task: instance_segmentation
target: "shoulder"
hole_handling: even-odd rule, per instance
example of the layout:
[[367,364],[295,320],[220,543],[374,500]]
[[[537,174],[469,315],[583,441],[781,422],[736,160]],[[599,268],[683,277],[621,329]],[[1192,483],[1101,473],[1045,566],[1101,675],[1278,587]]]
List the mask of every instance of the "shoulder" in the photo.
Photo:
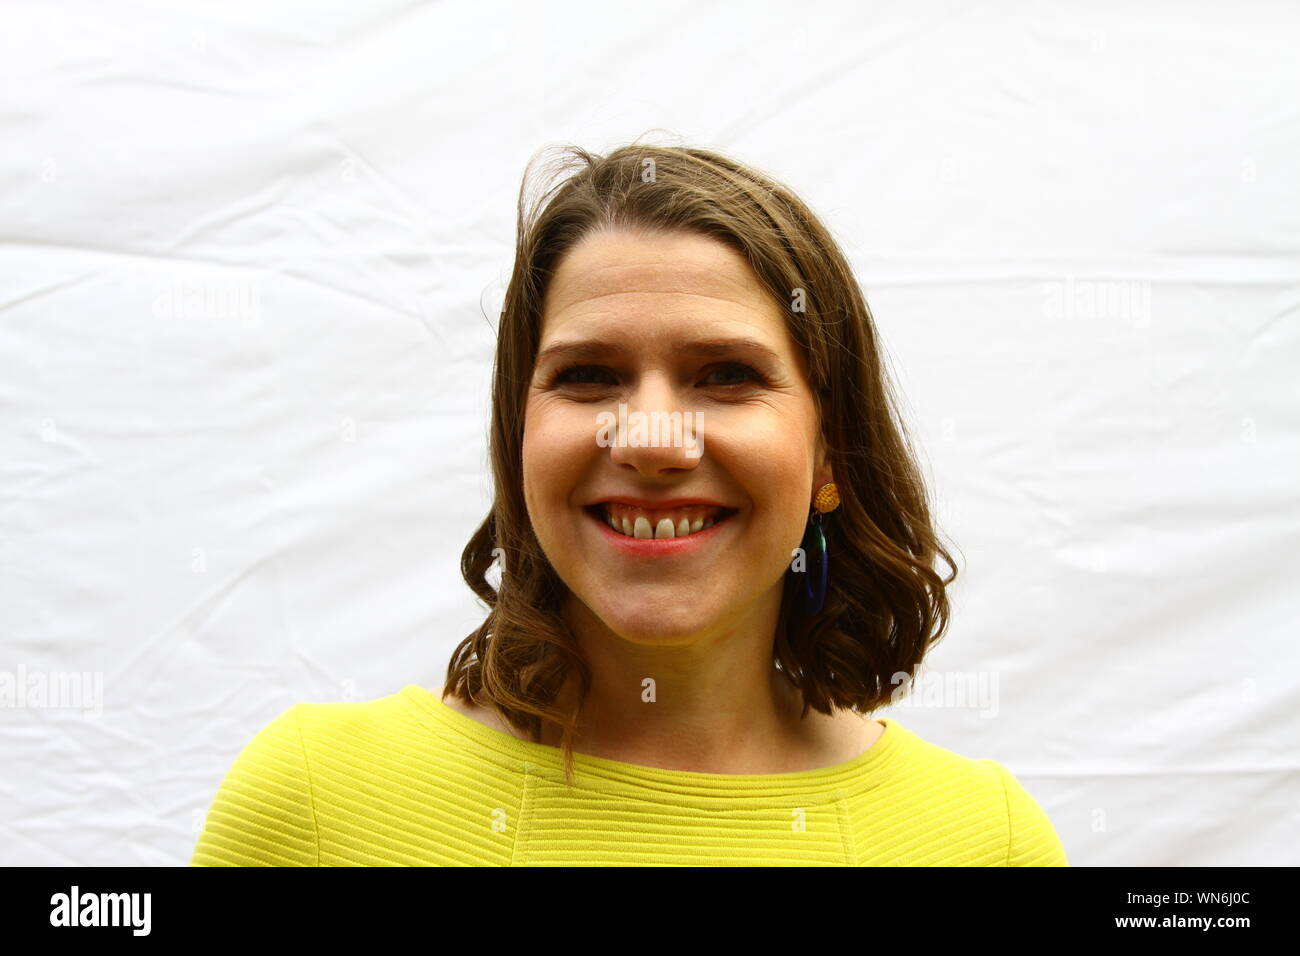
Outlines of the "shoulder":
[[274,762],[284,767],[299,766],[306,770],[311,757],[319,752],[363,746],[368,738],[380,737],[411,723],[411,710],[402,702],[400,693],[366,701],[300,702],[287,708],[260,729],[240,753],[237,764]]
[[1046,812],[1011,772],[1001,764],[989,758],[979,762],[993,769],[1001,782],[1006,806],[1009,844],[1007,866],[1069,866],[1062,842]]
[[265,725],[243,748],[229,766],[211,804],[190,863],[197,866],[271,866],[314,865],[318,855],[309,773],[300,723],[302,704],[293,705]]
[[402,691],[385,696],[364,701],[300,702],[290,709],[290,713],[295,712],[304,746],[308,748],[348,746],[350,734],[353,744],[363,743],[355,737],[370,738],[396,731],[414,723],[410,706],[406,703]]
[[1065,850],[1046,812],[1007,768],[992,758],[973,759],[926,740],[900,727],[902,743],[898,776],[899,799],[906,799],[917,818],[924,816],[949,835],[953,847],[965,842],[972,856],[986,857],[989,865],[1032,866],[1068,866]]
[[318,865],[320,851],[316,807],[324,788],[331,788],[340,767],[355,779],[373,773],[379,762],[419,737],[420,728],[396,694],[363,702],[295,703],[264,724],[230,762],[211,804],[191,860],[192,865],[273,866]]
[[[288,768],[306,770],[301,717],[305,704],[298,703],[291,706],[263,725],[238,753],[227,773],[227,779],[250,781],[275,773],[282,773]],[[281,779],[277,788],[287,785],[287,781]]]

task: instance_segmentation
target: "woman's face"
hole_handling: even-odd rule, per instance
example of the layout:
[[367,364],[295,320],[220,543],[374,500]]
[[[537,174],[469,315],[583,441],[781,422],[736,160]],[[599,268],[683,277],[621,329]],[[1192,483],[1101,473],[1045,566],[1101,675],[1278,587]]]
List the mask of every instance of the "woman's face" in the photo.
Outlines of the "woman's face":
[[[717,240],[685,232],[642,237],[624,231],[591,235],[562,258],[545,296],[539,357],[529,387],[523,439],[524,493],[532,526],[550,562],[573,594],[600,622],[625,640],[649,644],[681,644],[752,621],[774,627],[785,573],[805,531],[813,489],[829,480],[813,398],[801,357],[781,312],[742,256]],[[655,445],[635,446],[632,426],[638,414],[681,412],[681,441],[664,429]],[[620,527],[627,518],[630,537],[609,527],[606,504]],[[698,501],[686,509],[671,507],[670,498]],[[727,509],[710,528],[713,505]],[[583,350],[547,351],[582,344]]]

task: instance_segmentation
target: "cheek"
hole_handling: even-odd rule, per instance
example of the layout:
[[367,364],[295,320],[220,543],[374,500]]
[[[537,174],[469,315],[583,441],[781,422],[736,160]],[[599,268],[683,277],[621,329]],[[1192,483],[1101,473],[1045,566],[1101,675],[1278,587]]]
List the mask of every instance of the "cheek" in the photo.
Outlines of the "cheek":
[[749,422],[737,422],[726,430],[725,442],[719,438],[712,447],[726,463],[725,467],[743,481],[757,506],[770,513],[796,515],[802,511],[802,494],[812,475],[813,459],[806,432],[797,423],[784,416],[769,416]]
[[523,477],[526,502],[531,512],[535,505],[543,509],[565,501],[586,463],[594,444],[593,434],[582,428],[587,416],[579,420],[572,411],[562,413],[544,406],[534,407],[530,405],[526,414],[522,448]]

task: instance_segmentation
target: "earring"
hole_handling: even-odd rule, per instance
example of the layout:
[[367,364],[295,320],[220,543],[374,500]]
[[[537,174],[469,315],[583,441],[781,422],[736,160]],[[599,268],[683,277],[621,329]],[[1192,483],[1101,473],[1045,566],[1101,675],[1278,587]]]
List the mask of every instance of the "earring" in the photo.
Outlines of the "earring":
[[[835,483],[827,483],[820,488],[814,499],[813,511],[805,537],[805,545],[810,533],[817,545],[818,557],[818,587],[814,590],[811,570],[808,571],[804,582],[805,610],[809,616],[819,614],[823,607],[828,583],[829,561],[825,536],[822,526],[822,515],[833,511],[841,504]],[[811,549],[805,548],[805,555],[809,553]]]
[[836,509],[840,503],[837,486],[833,483],[827,483],[821,487],[814,499],[814,506],[819,513],[828,513]]

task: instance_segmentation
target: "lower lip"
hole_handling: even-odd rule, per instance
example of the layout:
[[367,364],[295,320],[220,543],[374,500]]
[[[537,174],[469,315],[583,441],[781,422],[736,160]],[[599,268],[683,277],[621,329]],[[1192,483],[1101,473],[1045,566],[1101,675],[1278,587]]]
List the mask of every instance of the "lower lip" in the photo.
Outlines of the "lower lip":
[[664,538],[637,538],[617,532],[603,519],[583,509],[585,515],[597,525],[609,541],[624,554],[640,558],[675,557],[693,553],[716,538],[717,532],[728,527],[731,521],[736,517],[735,513],[707,528],[684,537]]

